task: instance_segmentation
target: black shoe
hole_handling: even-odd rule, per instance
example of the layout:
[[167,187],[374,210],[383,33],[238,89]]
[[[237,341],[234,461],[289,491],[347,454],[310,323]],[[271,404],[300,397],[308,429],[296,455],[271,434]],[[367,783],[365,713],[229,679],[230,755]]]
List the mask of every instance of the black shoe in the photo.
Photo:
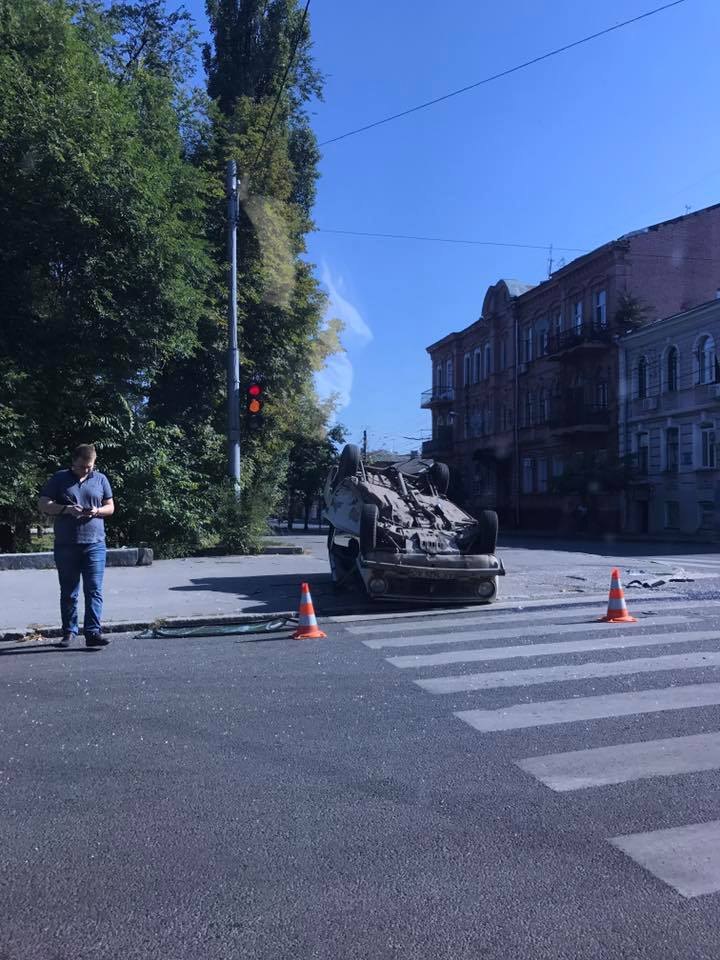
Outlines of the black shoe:
[[59,648],[66,649],[70,647],[76,638],[76,634],[71,632],[65,632],[57,645]]
[[100,648],[109,645],[110,640],[104,637],[100,634],[95,634],[86,637],[86,647],[91,648]]

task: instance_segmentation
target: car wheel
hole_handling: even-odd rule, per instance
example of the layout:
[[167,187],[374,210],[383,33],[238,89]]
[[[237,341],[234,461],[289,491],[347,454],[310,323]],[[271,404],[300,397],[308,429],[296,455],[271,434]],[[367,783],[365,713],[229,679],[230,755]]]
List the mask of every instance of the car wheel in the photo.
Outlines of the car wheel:
[[359,447],[353,444],[347,444],[343,449],[341,453],[337,469],[333,482],[333,489],[337,487],[343,480],[350,476],[354,476],[358,469],[360,463],[361,455]]
[[445,464],[441,462],[434,462],[429,471],[429,479],[440,495],[446,495],[449,487],[450,475],[449,467]]
[[481,514],[479,519],[480,531],[477,541],[479,549],[477,553],[494,555],[496,551],[498,532],[498,517],[496,512],[488,510],[484,510]]
[[375,504],[363,504],[361,509],[359,538],[360,544],[360,551],[362,555],[375,550],[377,539],[377,530],[378,508]]

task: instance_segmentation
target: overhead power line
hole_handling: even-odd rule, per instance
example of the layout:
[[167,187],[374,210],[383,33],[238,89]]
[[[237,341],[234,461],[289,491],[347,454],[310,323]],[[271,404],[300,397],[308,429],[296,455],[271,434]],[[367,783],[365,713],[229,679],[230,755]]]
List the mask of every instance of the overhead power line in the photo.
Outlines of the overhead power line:
[[393,121],[437,104],[517,72],[581,45],[648,18],[687,1],[685,0],[672,0],[672,1],[639,15],[572,42],[500,72],[428,101],[362,126],[321,142],[320,147],[331,144]]
[[[406,240],[450,244],[511,248],[548,251],[548,250],[584,254],[591,253],[600,248],[583,248],[558,246],[554,244],[532,244],[517,242],[486,241],[466,239],[390,233],[380,233],[334,229],[316,227],[314,232],[374,239]],[[633,251],[631,256],[640,258],[661,259],[667,259],[685,262],[720,262],[720,256],[699,257],[695,256],[682,256],[652,252]],[[610,242],[620,242],[623,238]]]
[[[378,233],[332,229],[316,228],[315,232],[381,239],[389,239],[408,240],[454,244],[484,246],[505,247],[548,251],[550,244],[531,244],[515,242],[484,241],[467,239],[385,233]],[[553,245],[553,249],[557,251],[584,253],[589,251],[585,248],[560,247]]]
[[294,62],[298,47],[304,28],[311,0],[307,0],[305,5],[300,23],[296,32],[284,74],[274,102],[269,120],[265,130],[261,144],[256,154],[250,169],[250,175],[253,174],[261,157],[266,144],[283,91],[289,75],[290,70]]

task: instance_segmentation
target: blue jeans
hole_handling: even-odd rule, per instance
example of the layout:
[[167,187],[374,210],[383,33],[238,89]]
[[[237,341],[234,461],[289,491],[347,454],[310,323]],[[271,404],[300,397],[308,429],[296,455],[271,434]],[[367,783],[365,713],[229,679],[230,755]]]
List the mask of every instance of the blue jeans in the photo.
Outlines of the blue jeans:
[[103,581],[106,557],[106,545],[104,541],[85,544],[56,544],[54,548],[54,556],[59,578],[61,614],[63,633],[78,633],[78,620],[77,609],[80,581],[82,576],[85,603],[84,620],[84,633],[85,637],[101,633],[101,623],[103,603]]

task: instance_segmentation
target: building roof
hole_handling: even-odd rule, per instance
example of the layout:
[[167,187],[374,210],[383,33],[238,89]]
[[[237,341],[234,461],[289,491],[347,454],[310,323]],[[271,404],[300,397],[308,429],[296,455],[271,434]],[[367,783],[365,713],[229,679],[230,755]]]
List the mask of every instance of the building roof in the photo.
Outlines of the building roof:
[[680,321],[684,324],[706,313],[712,313],[714,308],[720,315],[720,298],[716,298],[675,314],[655,320],[636,330],[625,334],[619,338],[621,342],[642,338],[657,333],[662,333],[662,329],[657,329],[674,322]]
[[502,279],[497,282],[505,284],[511,297],[516,297],[522,295],[537,285],[514,279]]

